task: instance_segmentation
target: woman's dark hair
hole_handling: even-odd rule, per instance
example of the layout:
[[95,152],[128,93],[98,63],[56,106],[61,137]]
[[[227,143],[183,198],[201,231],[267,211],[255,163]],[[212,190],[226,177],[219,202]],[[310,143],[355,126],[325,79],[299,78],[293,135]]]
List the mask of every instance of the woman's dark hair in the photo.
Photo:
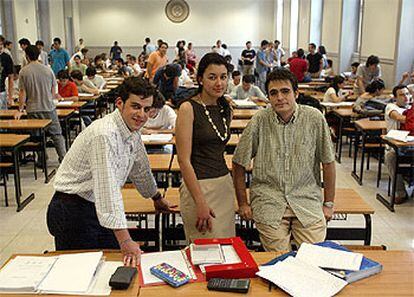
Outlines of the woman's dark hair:
[[135,95],[140,96],[145,99],[151,96],[154,96],[155,92],[155,90],[149,82],[149,81],[142,79],[144,78],[136,77],[127,77],[119,88],[119,96],[122,100],[125,103],[128,99],[130,97],[130,93]]
[[[197,75],[197,80],[199,84],[198,93],[201,94],[203,86],[200,83],[203,76],[208,66],[213,65],[223,65],[226,67],[227,73],[230,73],[229,66],[229,65],[224,57],[217,53],[206,53],[201,59],[198,66]],[[221,96],[218,100],[218,104],[222,106],[225,109],[226,115],[232,111],[228,102],[224,97],[225,96]]]
[[331,82],[331,87],[335,89],[336,96],[337,94],[338,96],[339,88],[339,84],[341,84],[345,82],[345,79],[341,76],[338,75],[334,77],[332,83]]
[[326,54],[326,51],[325,46],[321,45],[318,47],[318,52],[323,55],[324,54]]
[[375,80],[368,85],[367,84],[366,91],[367,93],[373,94],[378,91],[385,88],[385,86],[383,80],[379,79]]
[[368,67],[371,65],[377,64],[376,65],[380,63],[380,61],[378,57],[374,55],[370,55],[367,60],[366,63],[366,67]]
[[57,79],[61,80],[64,79],[70,79],[70,76],[67,70],[60,70],[57,74]]
[[90,77],[91,76],[95,76],[96,74],[96,68],[92,66],[89,66],[86,70],[85,72],[86,76]]

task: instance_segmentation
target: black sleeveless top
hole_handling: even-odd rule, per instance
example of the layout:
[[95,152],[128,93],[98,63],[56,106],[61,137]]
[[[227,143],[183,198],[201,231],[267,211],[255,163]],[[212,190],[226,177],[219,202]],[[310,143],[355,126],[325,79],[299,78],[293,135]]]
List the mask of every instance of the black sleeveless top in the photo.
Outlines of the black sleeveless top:
[[[192,144],[191,163],[194,169],[197,179],[204,179],[220,177],[226,175],[229,171],[225,162],[224,153],[226,145],[230,138],[230,131],[231,113],[229,112],[225,113],[227,128],[227,137],[223,142],[219,137],[209,121],[204,108],[201,104],[191,99],[189,101],[193,107],[194,119],[193,123]],[[219,105],[209,105],[207,109],[213,122],[222,136],[224,136],[225,129],[223,121],[223,114],[219,111],[223,108]]]

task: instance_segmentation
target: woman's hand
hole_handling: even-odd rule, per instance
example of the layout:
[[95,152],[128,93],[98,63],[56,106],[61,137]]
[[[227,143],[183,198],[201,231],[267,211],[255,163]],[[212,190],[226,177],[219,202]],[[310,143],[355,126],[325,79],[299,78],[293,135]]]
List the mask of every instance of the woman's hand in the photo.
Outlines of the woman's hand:
[[203,232],[210,231],[212,230],[212,226],[213,224],[212,219],[215,218],[215,214],[213,210],[206,204],[208,203],[202,203],[204,204],[197,205],[197,220],[196,227],[199,232]]

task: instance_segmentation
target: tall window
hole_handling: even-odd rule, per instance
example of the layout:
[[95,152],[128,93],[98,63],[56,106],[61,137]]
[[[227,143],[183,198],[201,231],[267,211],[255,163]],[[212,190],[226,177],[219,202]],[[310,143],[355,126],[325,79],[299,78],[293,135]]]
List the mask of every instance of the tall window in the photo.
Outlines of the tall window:
[[297,49],[298,39],[298,23],[299,9],[299,5],[298,0],[291,0],[291,8],[290,13],[291,11],[290,22],[290,30],[289,47],[290,53],[291,53]]
[[277,0],[276,19],[276,39],[280,41],[282,41],[283,33],[283,0]]
[[311,3],[311,16],[310,31],[309,42],[311,43],[320,44],[321,40],[322,23],[323,5],[323,0],[312,0]]
[[363,21],[364,9],[364,0],[360,0],[359,18],[358,27],[358,34],[357,43],[357,47],[355,50],[356,53],[357,51],[360,55],[361,54],[362,38]]
[[3,25],[2,18],[2,14],[0,11],[0,35],[3,35]]

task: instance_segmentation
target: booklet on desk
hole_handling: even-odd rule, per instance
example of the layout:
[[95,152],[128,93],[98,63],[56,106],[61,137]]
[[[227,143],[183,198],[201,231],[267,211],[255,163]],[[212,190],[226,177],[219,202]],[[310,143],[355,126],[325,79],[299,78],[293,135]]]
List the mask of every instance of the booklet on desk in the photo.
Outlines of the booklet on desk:
[[56,294],[106,296],[110,294],[111,290],[108,283],[110,277],[118,266],[122,266],[123,262],[105,262],[102,260],[103,252],[91,252],[87,253],[68,254],[56,256],[18,256],[7,263],[0,272],[0,294]]
[[[364,256],[361,263],[359,270],[355,271],[344,270],[340,270],[324,269],[327,271],[338,277],[342,278],[349,283],[352,283],[359,280],[381,272],[382,270],[382,265]],[[315,244],[320,246],[349,252],[351,251],[343,246],[331,241],[326,241]],[[290,256],[295,257],[297,252],[293,251],[282,255],[268,262],[263,266],[273,265],[279,262],[284,260]]]

